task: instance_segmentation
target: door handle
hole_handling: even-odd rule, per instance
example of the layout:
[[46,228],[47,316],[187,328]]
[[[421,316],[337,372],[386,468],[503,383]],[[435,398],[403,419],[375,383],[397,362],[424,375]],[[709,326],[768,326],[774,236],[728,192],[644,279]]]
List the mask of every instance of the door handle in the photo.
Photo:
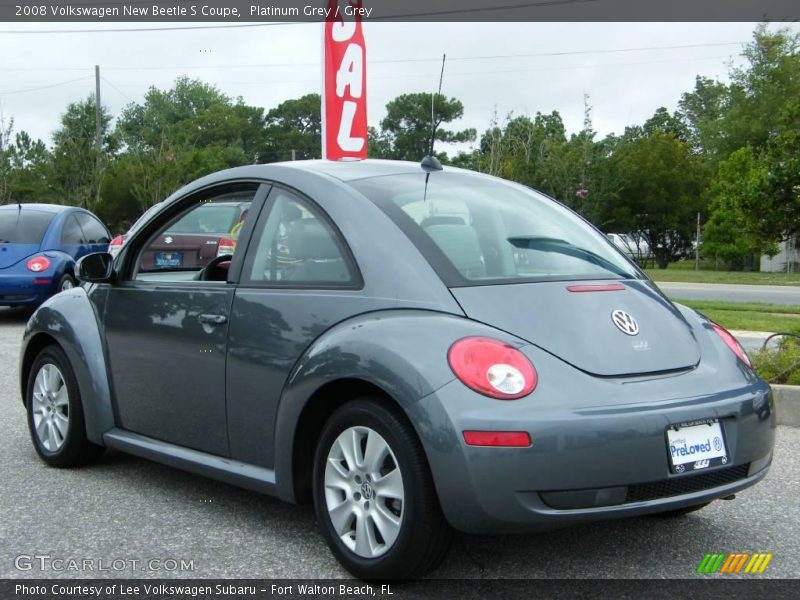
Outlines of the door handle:
[[225,315],[213,314],[200,314],[198,318],[201,323],[215,325],[219,325],[223,324],[227,322],[227,318]]

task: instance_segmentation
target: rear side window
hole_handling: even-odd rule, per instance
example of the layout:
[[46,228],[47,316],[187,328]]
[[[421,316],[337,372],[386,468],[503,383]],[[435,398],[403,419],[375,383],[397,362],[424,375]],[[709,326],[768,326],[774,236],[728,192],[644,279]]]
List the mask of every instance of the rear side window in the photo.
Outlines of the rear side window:
[[318,209],[289,191],[274,188],[271,197],[274,201],[271,210],[260,218],[244,267],[244,281],[248,283],[286,287],[352,287],[356,282],[356,276],[344,244],[327,220]]
[[21,210],[2,210],[0,214],[0,243],[40,244],[50,223],[54,217],[53,213]]
[[87,243],[92,244],[105,244],[110,242],[109,232],[104,225],[91,215],[84,213],[78,213],[77,218],[82,229]]
[[81,245],[86,243],[83,231],[79,224],[75,215],[73,214],[66,219],[62,228],[61,239],[61,244],[73,246],[76,245]]

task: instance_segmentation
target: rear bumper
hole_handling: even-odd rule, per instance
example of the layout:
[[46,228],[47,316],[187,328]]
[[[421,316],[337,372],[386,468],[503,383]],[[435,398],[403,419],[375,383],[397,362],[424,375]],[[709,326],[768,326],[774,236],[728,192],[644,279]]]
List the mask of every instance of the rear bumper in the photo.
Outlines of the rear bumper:
[[[767,384],[756,378],[737,390],[663,400],[661,382],[639,384],[635,402],[625,403],[626,391],[620,389],[617,404],[603,390],[604,383],[573,371],[573,380],[560,386],[558,397],[551,397],[557,389],[544,386],[520,401],[497,401],[475,394],[455,380],[419,402],[414,419],[426,450],[444,513],[454,528],[471,533],[510,533],[551,529],[576,523],[660,512],[705,503],[755,484],[766,475],[773,454],[775,424],[772,395]],[[669,425],[716,417],[723,426],[729,458],[728,464],[679,475],[670,472],[665,430]],[[533,442],[529,448],[489,448],[465,446],[461,432],[468,430],[528,431]],[[594,382],[584,393],[602,399],[569,409],[570,394]],[[650,388],[654,397],[641,396]],[[682,384],[673,382],[672,386],[679,392]]]
[[[40,304],[57,291],[58,282],[54,275],[44,274],[0,274],[0,306],[18,306],[29,305],[34,306]],[[47,283],[34,283],[38,280],[47,280]]]

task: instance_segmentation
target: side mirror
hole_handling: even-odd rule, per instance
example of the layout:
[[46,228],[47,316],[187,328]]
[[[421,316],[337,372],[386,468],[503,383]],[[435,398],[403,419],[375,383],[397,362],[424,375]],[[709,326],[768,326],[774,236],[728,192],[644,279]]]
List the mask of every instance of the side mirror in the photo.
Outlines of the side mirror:
[[108,253],[102,252],[87,255],[78,260],[76,264],[76,276],[81,282],[94,283],[107,283],[111,282],[113,273],[113,257]]

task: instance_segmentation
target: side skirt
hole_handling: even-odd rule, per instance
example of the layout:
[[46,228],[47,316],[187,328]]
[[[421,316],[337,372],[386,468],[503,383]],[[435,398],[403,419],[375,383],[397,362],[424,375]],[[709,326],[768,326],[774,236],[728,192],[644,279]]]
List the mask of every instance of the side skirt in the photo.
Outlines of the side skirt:
[[274,470],[194,450],[120,429],[114,428],[102,435],[106,446],[123,452],[147,459],[268,495],[275,495],[276,491]]

